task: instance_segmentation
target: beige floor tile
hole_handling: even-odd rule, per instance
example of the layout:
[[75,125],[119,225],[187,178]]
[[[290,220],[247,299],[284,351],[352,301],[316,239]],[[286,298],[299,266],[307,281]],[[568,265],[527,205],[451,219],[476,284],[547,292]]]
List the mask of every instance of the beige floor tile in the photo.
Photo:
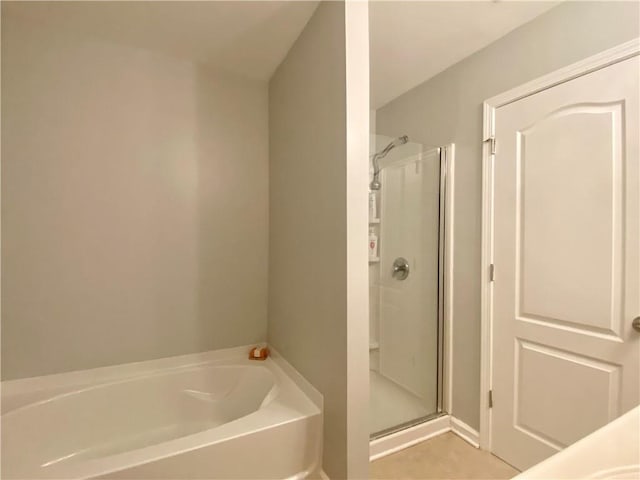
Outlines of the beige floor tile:
[[453,433],[447,433],[433,438],[421,443],[375,461],[370,464],[370,479],[412,479],[416,480],[435,479],[509,479],[516,475],[518,471],[490,453],[473,447]]

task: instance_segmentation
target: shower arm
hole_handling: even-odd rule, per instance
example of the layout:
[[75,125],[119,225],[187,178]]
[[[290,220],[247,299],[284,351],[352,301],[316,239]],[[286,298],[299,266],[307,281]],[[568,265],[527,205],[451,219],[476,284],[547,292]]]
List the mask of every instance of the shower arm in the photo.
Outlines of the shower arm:
[[385,147],[382,151],[375,153],[372,157],[372,162],[374,171],[373,174],[373,179],[370,185],[371,190],[380,190],[380,183],[378,178],[380,171],[379,159],[383,158],[394,148],[399,145],[407,144],[408,140],[408,136],[404,135],[393,140],[388,144]]
[[383,154],[383,152],[377,152],[379,153],[375,153],[372,157],[373,170],[373,177],[374,181],[377,180],[380,172],[379,159],[384,157],[387,154]]

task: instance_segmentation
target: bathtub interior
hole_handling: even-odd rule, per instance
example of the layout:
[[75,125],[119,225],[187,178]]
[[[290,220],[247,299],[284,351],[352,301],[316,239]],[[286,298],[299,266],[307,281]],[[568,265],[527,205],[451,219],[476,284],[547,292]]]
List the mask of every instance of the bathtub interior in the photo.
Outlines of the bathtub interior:
[[57,396],[22,407],[3,415],[2,442],[3,458],[12,459],[12,469],[20,470],[37,462],[43,468],[81,460],[107,456],[165,442],[217,427],[248,415],[258,410],[273,398],[278,388],[271,370],[262,367],[218,366],[205,368],[179,369],[173,372],[147,376],[142,381],[138,378],[104,384]]

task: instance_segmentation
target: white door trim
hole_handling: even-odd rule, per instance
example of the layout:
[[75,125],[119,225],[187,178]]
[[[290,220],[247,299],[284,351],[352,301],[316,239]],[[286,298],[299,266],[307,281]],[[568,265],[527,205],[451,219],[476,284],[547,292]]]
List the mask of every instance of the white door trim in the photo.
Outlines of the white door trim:
[[570,65],[493,97],[484,102],[483,140],[485,140],[482,157],[483,167],[482,194],[482,237],[481,260],[481,367],[480,418],[480,448],[491,451],[491,410],[489,406],[489,394],[492,384],[492,345],[493,307],[492,302],[493,290],[490,278],[490,266],[493,262],[493,167],[494,157],[489,139],[495,135],[495,112],[497,108],[544,90],[640,54],[640,37],[632,40]]

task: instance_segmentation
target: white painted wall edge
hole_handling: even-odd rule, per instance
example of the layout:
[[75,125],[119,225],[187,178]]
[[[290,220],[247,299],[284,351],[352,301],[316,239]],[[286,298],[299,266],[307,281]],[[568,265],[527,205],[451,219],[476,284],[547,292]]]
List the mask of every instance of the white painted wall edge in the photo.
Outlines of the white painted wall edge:
[[368,427],[368,409],[361,406],[369,403],[369,273],[367,253],[363,246],[367,243],[368,221],[369,134],[369,23],[368,2],[364,0],[352,0],[344,3],[345,13],[346,130],[346,182],[347,282],[347,362],[346,449],[348,478],[367,478],[369,471],[367,459],[369,434]]
[[492,387],[492,299],[493,295],[492,284],[489,280],[489,267],[493,260],[493,168],[494,156],[487,140],[495,135],[495,112],[497,108],[571,80],[640,54],[640,38],[636,38],[586,58],[490,98],[485,101],[483,107],[483,139],[486,143],[483,149],[482,166],[482,234],[481,262],[481,335],[480,408],[480,433],[479,442],[482,449],[490,451],[492,447],[491,430],[492,419],[488,393]]
[[470,444],[475,448],[479,448],[479,433],[460,420],[449,415],[444,415],[437,418],[372,441],[370,443],[370,461],[373,461],[417,444],[434,437],[451,431],[458,436]]

